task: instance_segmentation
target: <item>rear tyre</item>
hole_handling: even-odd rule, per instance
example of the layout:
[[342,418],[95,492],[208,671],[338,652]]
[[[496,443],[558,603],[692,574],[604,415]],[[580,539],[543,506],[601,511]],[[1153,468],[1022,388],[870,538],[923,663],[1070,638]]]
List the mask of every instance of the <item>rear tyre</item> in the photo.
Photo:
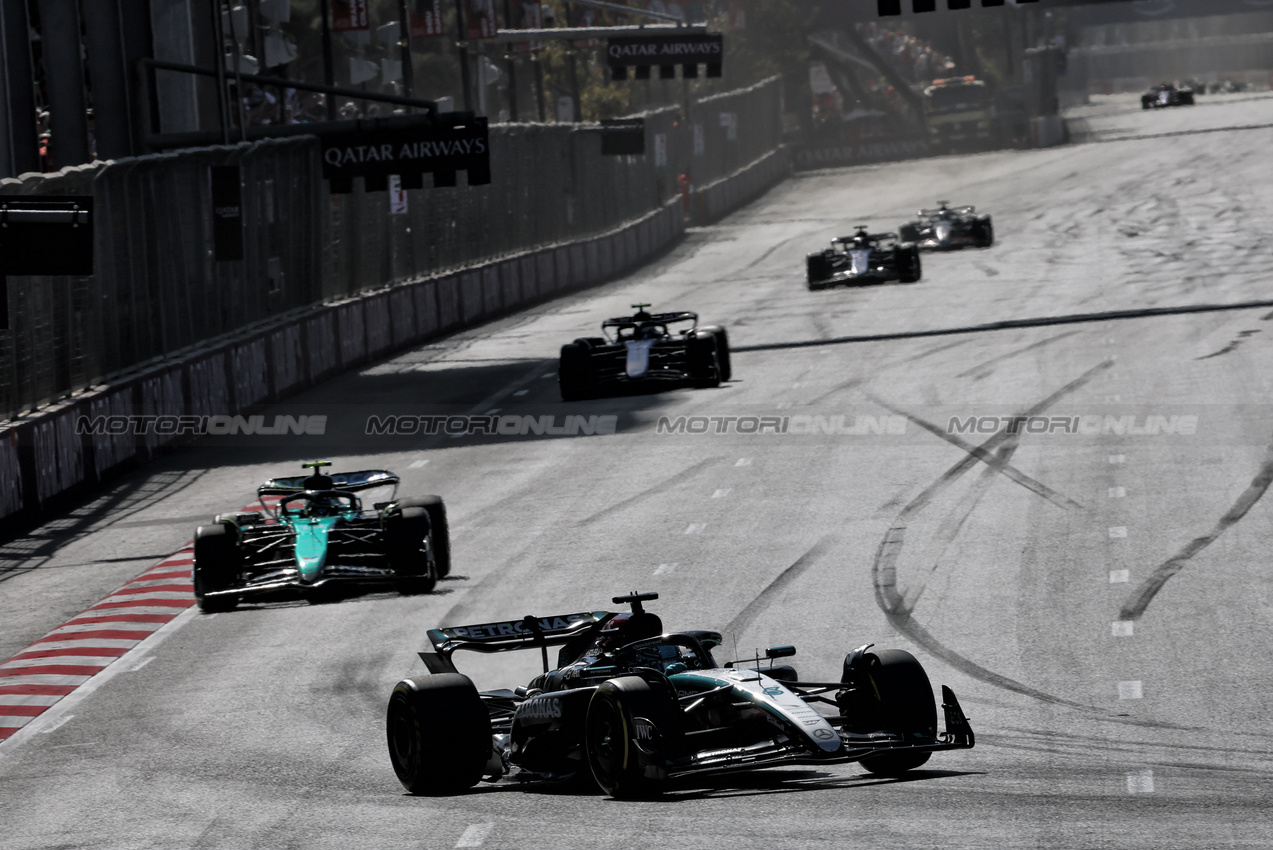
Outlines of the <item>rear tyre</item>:
[[910,242],[915,243],[919,242],[920,237],[918,228],[913,224],[904,224],[899,229],[899,238],[904,242]]
[[560,355],[558,375],[560,392],[563,400],[569,402],[587,398],[591,379],[590,347],[586,340],[577,340],[562,347]]
[[428,514],[430,527],[429,534],[430,547],[433,552],[436,571],[439,579],[444,578],[451,573],[451,554],[449,540],[449,530],[445,506],[442,497],[435,495],[408,498],[400,501],[402,507],[414,507],[423,508]]
[[675,695],[636,676],[625,676],[604,682],[593,694],[586,713],[584,736],[585,755],[597,785],[611,797],[626,799],[650,798],[660,795],[667,778],[666,759],[675,749],[681,718]]
[[229,589],[233,584],[238,572],[241,560],[237,547],[237,536],[232,527],[224,523],[214,525],[198,527],[194,543],[193,584],[196,601],[200,610],[205,613],[217,613],[234,609],[239,601],[236,595],[208,596],[209,593]]
[[[842,708],[853,730],[865,732],[886,731],[898,734],[909,743],[935,740],[937,725],[936,704],[928,677],[917,659],[905,650],[879,650],[866,654],[858,665],[845,671],[842,680],[855,685],[853,701]],[[872,773],[885,776],[897,776],[927,763],[930,752],[883,753],[863,759],[860,764]]]
[[702,388],[718,387],[721,382],[721,374],[715,336],[711,334],[700,334],[687,339],[687,364],[690,380],[695,387]]
[[493,747],[489,715],[472,681],[461,673],[446,673],[401,680],[394,688],[388,706],[386,722],[387,740],[391,763],[404,788],[412,794],[431,795],[460,793],[474,786],[482,778]]
[[427,555],[426,542],[430,533],[430,521],[428,511],[423,507],[406,506],[389,515],[385,521],[385,543],[390,565],[395,574],[394,581],[396,590],[401,594],[410,595],[431,592],[436,584],[437,574]]
[[718,326],[707,326],[698,328],[699,332],[709,332],[715,337],[718,366],[720,370],[720,377],[722,382],[728,382],[732,377],[732,367],[728,337],[725,328]]

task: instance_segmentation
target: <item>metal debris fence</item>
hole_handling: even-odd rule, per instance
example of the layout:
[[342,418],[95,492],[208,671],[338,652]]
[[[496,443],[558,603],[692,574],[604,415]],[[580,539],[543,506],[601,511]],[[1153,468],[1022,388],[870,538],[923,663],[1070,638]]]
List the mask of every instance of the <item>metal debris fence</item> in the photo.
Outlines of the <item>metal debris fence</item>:
[[[552,246],[573,244],[651,215],[683,192],[688,213],[692,208],[687,184],[718,183],[781,148],[780,83],[774,78],[740,91],[704,98],[685,107],[667,107],[645,114],[646,148],[644,156],[601,156],[599,125],[498,125],[491,128],[493,183],[478,187],[427,188],[406,191],[406,211],[392,212],[387,193],[366,192],[357,180],[353,194],[332,196],[322,178],[317,139],[305,136],[175,152],[69,168],[57,173],[0,180],[0,200],[11,195],[94,195],[96,270],[92,277],[9,277],[11,331],[0,331],[0,422],[25,415],[69,394],[173,361],[217,339],[361,293],[409,283]],[[212,166],[239,165],[243,184],[244,260],[226,263],[213,258]],[[748,187],[774,179],[769,168],[745,181]]]

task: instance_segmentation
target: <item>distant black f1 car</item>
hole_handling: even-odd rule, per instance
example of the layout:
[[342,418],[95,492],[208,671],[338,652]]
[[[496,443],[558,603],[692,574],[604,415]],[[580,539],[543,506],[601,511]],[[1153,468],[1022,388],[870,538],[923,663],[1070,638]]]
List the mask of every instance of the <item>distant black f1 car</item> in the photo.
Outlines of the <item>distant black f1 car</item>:
[[918,282],[922,273],[920,257],[917,246],[893,233],[869,233],[864,225],[859,225],[855,234],[832,240],[831,247],[817,253],[806,255],[807,286],[811,290],[823,289],[830,286],[872,284],[895,280],[905,283]]
[[558,375],[561,397],[568,401],[633,390],[684,386],[713,387],[730,380],[732,374],[728,337],[724,328],[716,326],[699,326],[697,313],[688,312],[652,314],[645,311],[649,304],[633,304],[637,312],[631,316],[607,319],[602,324],[603,337],[577,339],[561,348]]
[[[404,787],[413,794],[451,794],[510,775],[523,780],[587,781],[614,797],[653,797],[675,778],[780,765],[858,762],[871,773],[894,777],[925,764],[933,751],[973,747],[974,734],[952,690],[942,686],[945,732],[938,732],[936,705],[927,674],[915,658],[903,650],[875,650],[870,643],[848,652],[838,681],[800,681],[796,669],[773,661],[796,654],[793,646],[772,647],[760,658],[718,664],[712,653],[723,641],[719,632],[699,630],[665,633],[660,619],[641,606],[658,594],[631,594],[612,601],[631,604],[631,613],[584,612],[428,630],[431,649],[419,654],[432,675],[403,679],[392,690],[387,711],[387,740],[391,764]],[[462,649],[485,653],[538,648],[545,670],[524,687],[481,692],[455,668],[451,654]],[[549,669],[549,647],[560,647],[555,668]]]
[[899,227],[899,235],[902,240],[916,243],[921,250],[956,250],[966,247],[990,247],[995,240],[991,215],[978,215],[974,206],[949,207],[947,201],[939,201],[939,208],[918,210],[916,219]]
[[[263,510],[217,515],[212,524],[199,527],[194,538],[193,590],[200,609],[206,612],[231,610],[243,597],[297,592],[311,601],[333,584],[389,585],[404,594],[429,592],[450,571],[450,550],[445,505],[439,496],[396,499],[399,477],[383,469],[325,475],[321,469],[331,463],[322,460],[302,465],[313,470],[312,475],[270,479],[257,490]],[[386,499],[365,509],[358,494],[377,489]]]
[[1146,110],[1173,106],[1194,105],[1194,91],[1190,88],[1177,88],[1174,84],[1164,83],[1153,87],[1141,96],[1142,108]]

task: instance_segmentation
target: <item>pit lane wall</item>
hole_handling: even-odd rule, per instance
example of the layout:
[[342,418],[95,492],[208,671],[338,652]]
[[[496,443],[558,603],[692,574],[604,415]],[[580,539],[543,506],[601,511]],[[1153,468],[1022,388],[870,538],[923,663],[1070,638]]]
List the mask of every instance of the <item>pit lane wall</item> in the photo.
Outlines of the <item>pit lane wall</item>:
[[[30,386],[9,389],[5,402],[31,394],[31,386],[53,387],[61,398],[34,403],[21,398],[18,411],[0,423],[0,526],[24,526],[59,503],[192,436],[176,417],[237,417],[336,375],[407,348],[629,272],[681,240],[686,224],[718,218],[784,179],[790,171],[775,117],[769,144],[758,131],[713,175],[702,187],[686,187],[673,168],[696,157],[690,137],[678,162],[674,144],[661,165],[649,156],[622,163],[648,194],[645,209],[602,231],[466,262],[444,271],[405,278],[394,251],[379,257],[379,288],[324,297],[324,290],[349,286],[349,274],[365,280],[366,268],[351,270],[347,242],[361,232],[349,219],[371,203],[387,207],[385,194],[335,197],[313,187],[299,190],[300,200],[274,183],[267,205],[248,188],[291,176],[299,185],[314,176],[294,167],[294,149],[317,146],[303,139],[170,154],[139,161],[100,164],[0,184],[0,194],[94,194],[98,217],[98,273],[88,279],[10,278],[13,332],[0,331],[0,383],[27,374]],[[227,159],[245,164],[245,260],[229,271],[211,259],[198,193],[183,200],[183,191]],[[163,351],[149,359],[128,328],[140,325],[160,344],[236,319],[241,329]],[[77,433],[77,423],[109,415],[163,417],[144,433]],[[311,202],[339,210],[318,234],[282,224],[303,216]],[[102,178],[110,166],[142,180],[154,193],[133,193],[127,183]],[[106,355],[128,362],[128,368],[100,375],[101,341],[115,345]],[[257,317],[242,298],[274,303],[280,315]],[[728,122],[746,132],[746,113],[733,101]],[[557,187],[569,220],[583,212]],[[232,290],[213,299],[206,288],[220,284]],[[655,130],[674,116],[667,112],[646,125]],[[184,238],[197,246],[194,252],[176,249]],[[410,249],[428,254],[440,248],[427,244]],[[479,204],[478,214],[492,214],[490,201]],[[717,120],[724,142],[730,126]]]

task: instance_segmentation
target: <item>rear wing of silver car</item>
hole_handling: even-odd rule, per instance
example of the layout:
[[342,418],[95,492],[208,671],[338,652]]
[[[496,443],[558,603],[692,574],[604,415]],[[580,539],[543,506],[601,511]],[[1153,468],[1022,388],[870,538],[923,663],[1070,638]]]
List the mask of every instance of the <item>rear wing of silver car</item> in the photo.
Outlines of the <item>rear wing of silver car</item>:
[[460,649],[485,653],[490,653],[539,648],[543,651],[546,665],[547,647],[563,645],[585,633],[614,616],[612,612],[582,612],[577,613],[540,617],[530,616],[517,620],[457,626],[428,630],[427,635],[433,650],[417,653],[431,673],[457,672],[451,657],[454,652]]

